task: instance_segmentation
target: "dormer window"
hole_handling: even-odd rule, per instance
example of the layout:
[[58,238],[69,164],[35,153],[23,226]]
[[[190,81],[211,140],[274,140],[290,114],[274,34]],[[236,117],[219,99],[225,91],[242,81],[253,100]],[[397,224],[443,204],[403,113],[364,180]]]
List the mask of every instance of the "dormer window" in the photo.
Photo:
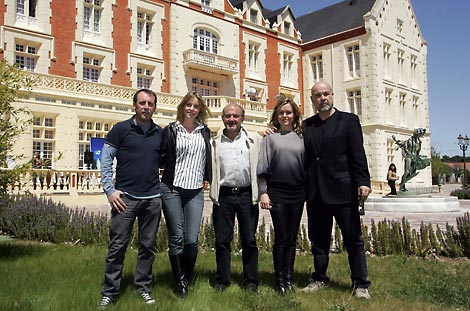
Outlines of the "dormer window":
[[253,9],[251,9],[250,12],[250,22],[257,24],[258,22],[258,11]]
[[284,33],[288,35],[290,35],[291,31],[291,23],[288,22],[284,22]]

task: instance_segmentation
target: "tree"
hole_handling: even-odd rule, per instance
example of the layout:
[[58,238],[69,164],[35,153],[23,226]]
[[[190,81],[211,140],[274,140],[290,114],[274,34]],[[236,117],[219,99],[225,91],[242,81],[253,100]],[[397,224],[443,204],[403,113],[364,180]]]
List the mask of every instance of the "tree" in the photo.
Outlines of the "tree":
[[433,147],[431,147],[431,161],[432,179],[432,183],[435,184],[439,184],[440,182],[440,178],[442,175],[449,176],[453,173],[453,169],[449,166],[442,162],[440,158],[440,153]]
[[12,103],[29,92],[34,84],[34,78],[28,73],[20,69],[15,65],[8,64],[5,60],[0,60],[0,198],[5,197],[8,193],[8,187],[18,181],[21,175],[27,171],[30,167],[29,163],[21,164],[16,164],[24,155],[13,155],[12,150],[15,142],[26,130],[32,122],[31,113],[25,109],[14,107]]

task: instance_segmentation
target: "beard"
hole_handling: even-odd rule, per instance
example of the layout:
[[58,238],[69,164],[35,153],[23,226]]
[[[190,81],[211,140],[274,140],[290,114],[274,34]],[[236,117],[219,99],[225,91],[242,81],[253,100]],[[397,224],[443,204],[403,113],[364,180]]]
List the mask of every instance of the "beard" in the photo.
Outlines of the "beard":
[[331,103],[321,103],[320,105],[319,103],[318,110],[320,112],[328,112],[332,110],[333,108],[333,104]]

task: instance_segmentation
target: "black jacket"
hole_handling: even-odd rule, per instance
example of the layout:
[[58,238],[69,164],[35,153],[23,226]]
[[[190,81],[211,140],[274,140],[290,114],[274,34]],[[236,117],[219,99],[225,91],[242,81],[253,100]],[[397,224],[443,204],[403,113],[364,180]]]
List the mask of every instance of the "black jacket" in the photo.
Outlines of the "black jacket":
[[[164,169],[161,181],[170,187],[173,183],[176,161],[176,137],[177,133],[175,123],[174,121],[164,128],[163,133],[163,137],[161,147],[160,167]],[[206,155],[206,160],[204,172],[204,181],[211,182],[212,180],[212,168],[210,138],[210,129],[205,125],[202,134],[205,143]]]
[[323,201],[328,204],[346,204],[357,200],[357,188],[360,186],[366,186],[370,187],[370,178],[366,156],[363,145],[362,129],[357,115],[336,110],[338,115],[337,126],[319,149],[315,148],[313,133],[316,129],[314,120],[319,118],[318,114],[303,121],[303,130],[305,150],[306,189],[307,201],[311,201],[318,195],[317,191],[320,191]]

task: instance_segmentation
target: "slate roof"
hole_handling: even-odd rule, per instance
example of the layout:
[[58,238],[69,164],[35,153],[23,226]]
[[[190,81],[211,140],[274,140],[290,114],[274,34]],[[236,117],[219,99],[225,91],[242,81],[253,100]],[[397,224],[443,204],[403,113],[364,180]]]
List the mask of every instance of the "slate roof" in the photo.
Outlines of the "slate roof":
[[232,5],[234,7],[239,9],[243,9],[243,2],[247,1],[245,0],[229,0],[229,1]]
[[364,25],[364,15],[371,10],[376,0],[347,0],[304,15],[297,18],[294,24],[296,29],[300,31],[302,40],[304,44],[313,41],[352,29],[354,29]]

